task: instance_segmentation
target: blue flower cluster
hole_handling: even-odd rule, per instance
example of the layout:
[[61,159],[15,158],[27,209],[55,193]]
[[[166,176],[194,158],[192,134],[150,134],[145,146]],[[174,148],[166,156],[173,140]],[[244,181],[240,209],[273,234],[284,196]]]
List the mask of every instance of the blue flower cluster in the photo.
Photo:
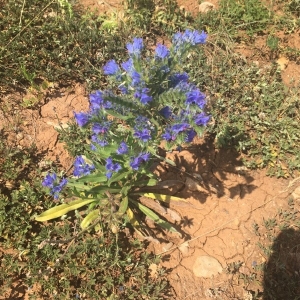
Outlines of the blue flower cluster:
[[138,170],[141,164],[148,161],[150,158],[150,153],[140,153],[139,155],[135,157],[131,157],[130,166],[131,166],[133,170]]
[[106,166],[107,173],[106,171],[106,176],[108,179],[112,177],[113,172],[119,172],[122,168],[120,164],[118,163],[113,163],[113,161],[111,157],[109,157],[108,159],[107,157],[105,168]]
[[83,156],[77,156],[74,163],[74,170],[73,172],[74,176],[78,177],[90,174],[95,168],[93,164],[88,164],[85,160]]
[[59,195],[59,194],[66,185],[68,181],[64,178],[59,182],[56,174],[54,173],[48,173],[42,182],[42,186],[50,188],[50,195],[54,195],[54,199],[58,199]]
[[151,138],[151,132],[152,126],[150,120],[146,117],[142,116],[138,116],[135,120],[134,132],[133,136],[138,139],[142,141],[142,142],[146,142],[150,140]]
[[[79,127],[88,127],[92,131],[90,136],[92,156],[96,157],[97,161],[103,164],[103,170],[107,179],[114,180],[113,174],[122,171],[127,172],[131,169],[137,171],[151,159],[148,147],[158,146],[163,138],[172,145],[179,146],[184,142],[192,142],[197,135],[202,133],[202,129],[209,121],[211,117],[204,112],[206,103],[205,96],[198,87],[191,83],[188,74],[182,71],[180,65],[187,51],[194,46],[205,43],[207,36],[204,32],[199,32],[195,30],[187,30],[183,32],[175,34],[173,38],[173,45],[169,48],[162,44],[158,44],[152,56],[143,60],[144,50],[143,40],[139,38],[134,38],[132,43],[128,43],[126,47],[129,55],[129,59],[121,63],[111,60],[106,63],[103,68],[104,74],[108,76],[114,84],[111,90],[97,91],[89,95],[90,107],[88,112],[73,113]],[[95,166],[82,156],[77,156],[74,163],[74,176],[78,178],[89,174],[95,170]],[[57,198],[60,191],[68,183],[65,179],[59,184],[55,174],[48,174],[42,184],[49,187],[52,195]]]
[[133,43],[128,43],[126,46],[127,49],[130,56],[131,57],[139,57],[143,48],[143,42],[142,38],[134,38],[133,41]]
[[173,37],[172,42],[174,49],[177,54],[181,55],[191,47],[199,44],[203,44],[205,43],[207,38],[207,35],[203,30],[200,34],[197,30],[191,31],[193,30],[185,30],[185,32],[181,33],[182,32],[175,33]]

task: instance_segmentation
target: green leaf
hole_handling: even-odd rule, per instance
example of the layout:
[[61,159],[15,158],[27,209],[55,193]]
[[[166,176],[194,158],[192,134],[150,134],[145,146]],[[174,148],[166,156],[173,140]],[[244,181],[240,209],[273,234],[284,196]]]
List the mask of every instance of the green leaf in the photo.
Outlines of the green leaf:
[[120,188],[110,188],[106,185],[98,185],[100,186],[96,186],[88,190],[88,192],[92,193],[93,194],[104,194],[105,191],[107,191],[113,194],[118,193],[120,192]]
[[135,182],[135,186],[141,187],[142,186],[155,186],[157,184],[158,180],[154,179],[150,179],[146,180],[143,180]]
[[126,116],[119,114],[112,110],[106,110],[106,112],[114,117],[115,117],[122,120],[126,120],[130,118],[132,116]]
[[177,232],[177,230],[169,223],[163,220],[155,213],[152,210],[138,202],[132,200],[132,201],[142,212],[156,223],[163,228],[168,230],[172,232]]
[[91,187],[84,184],[85,183],[80,183],[75,181],[71,181],[71,178],[68,183],[68,186],[71,187],[75,188],[79,190],[84,191],[89,190]]
[[148,147],[149,152],[155,156],[156,157],[168,163],[173,166],[176,166],[175,162],[172,161],[172,160],[159,156],[154,149],[155,148],[153,148],[149,146]]
[[182,198],[169,195],[158,194],[154,193],[138,193],[139,195],[147,197],[153,199],[168,203],[172,201],[181,201],[186,202],[188,201]]
[[95,182],[99,183],[101,182],[105,182],[107,181],[107,177],[106,176],[101,174],[101,175],[98,173],[94,173],[92,174],[91,174],[78,178],[78,182],[82,182],[80,181],[87,182]]
[[122,214],[124,214],[126,211],[128,207],[128,197],[124,197],[121,202],[119,207],[119,211],[118,212]]
[[111,183],[119,181],[124,178],[127,177],[128,174],[132,173],[132,171],[126,171],[128,172],[124,172],[114,173],[110,179],[108,181],[108,185],[109,187]]
[[132,187],[133,186],[127,185],[125,186],[123,186],[120,192],[122,195],[127,196],[128,192]]
[[83,206],[95,201],[95,199],[77,199],[79,200],[72,201],[68,203],[63,204],[50,209],[44,212],[35,218],[36,221],[40,221],[42,222],[57,218],[64,215],[70,211],[75,210]]
[[82,229],[83,229],[87,228],[99,215],[100,211],[99,209],[97,210],[91,211],[82,221],[80,225]]

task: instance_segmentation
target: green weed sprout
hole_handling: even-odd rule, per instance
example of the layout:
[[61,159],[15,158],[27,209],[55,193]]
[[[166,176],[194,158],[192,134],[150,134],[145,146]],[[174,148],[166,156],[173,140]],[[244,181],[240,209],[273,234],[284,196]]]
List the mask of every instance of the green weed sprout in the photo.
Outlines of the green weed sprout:
[[[167,150],[176,149],[186,143],[192,142],[195,136],[202,134],[210,118],[205,111],[205,95],[193,84],[189,82],[189,77],[187,73],[181,72],[187,53],[197,45],[205,43],[207,36],[204,32],[187,30],[183,33],[176,33],[173,37],[171,49],[159,43],[154,52],[147,55],[141,38],[134,38],[132,43],[127,44],[129,59],[119,65],[115,60],[109,60],[103,68],[104,74],[109,76],[111,85],[109,89],[102,91],[98,90],[90,95],[90,111],[75,113],[75,118],[80,130],[90,130],[90,141],[86,145],[84,155],[77,156],[74,163],[74,172],[71,178],[64,178],[60,181],[55,173],[48,173],[42,184],[49,189],[54,198],[58,199],[61,191],[65,188],[71,196],[75,196],[76,200],[59,205],[44,212],[36,217],[36,221],[45,221],[59,217],[70,211],[89,205],[88,213],[84,217],[81,224],[83,230],[92,224],[104,214],[104,207],[109,207],[109,217],[112,222],[118,218],[126,215],[132,225],[138,226],[137,216],[133,211],[140,211],[162,227],[172,231],[177,231],[171,225],[163,220],[153,211],[139,202],[139,197],[145,196],[163,201],[183,200],[178,197],[138,192],[137,188],[156,185],[159,180],[150,169],[154,159],[160,158],[158,154],[158,148],[163,142]],[[167,161],[174,165],[173,161]]]

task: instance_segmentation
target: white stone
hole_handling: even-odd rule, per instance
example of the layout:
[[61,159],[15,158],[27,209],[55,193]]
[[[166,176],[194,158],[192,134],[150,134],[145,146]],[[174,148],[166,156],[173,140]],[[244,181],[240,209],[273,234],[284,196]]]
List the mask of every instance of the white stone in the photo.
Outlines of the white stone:
[[200,277],[209,278],[222,272],[223,269],[221,264],[218,261],[218,260],[213,257],[209,256],[198,256],[193,266],[193,272],[196,277]]
[[299,186],[293,191],[292,196],[294,199],[295,200],[300,200],[300,186]]
[[211,10],[215,9],[215,5],[211,3],[206,1],[206,2],[201,3],[199,6],[199,12],[204,13],[206,13]]

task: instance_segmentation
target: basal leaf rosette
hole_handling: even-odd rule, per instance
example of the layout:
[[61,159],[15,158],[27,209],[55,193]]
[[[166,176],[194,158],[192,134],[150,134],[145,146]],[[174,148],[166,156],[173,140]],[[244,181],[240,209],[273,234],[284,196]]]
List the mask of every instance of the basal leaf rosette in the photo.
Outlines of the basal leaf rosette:
[[[56,174],[48,174],[42,184],[50,189],[50,194],[57,199],[60,191],[66,186],[70,194],[84,201],[91,200],[87,213],[81,224],[84,229],[101,216],[101,203],[108,203],[110,212],[110,220],[125,213],[132,224],[138,224],[133,212],[138,209],[163,227],[175,231],[173,227],[139,202],[138,196],[135,192],[137,187],[155,185],[159,179],[149,169],[153,160],[157,155],[157,148],[164,141],[167,149],[171,149],[193,141],[194,137],[202,134],[210,118],[205,109],[205,96],[194,83],[190,82],[188,75],[183,69],[185,59],[188,52],[199,44],[204,44],[207,36],[204,32],[187,30],[183,33],[176,33],[173,38],[173,44],[169,49],[164,45],[158,44],[154,52],[149,54],[144,48],[142,38],[134,38],[132,43],[128,43],[126,47],[128,51],[129,57],[125,62],[118,63],[114,60],[109,60],[103,68],[104,74],[109,76],[109,89],[96,91],[89,96],[90,108],[88,112],[75,113],[75,118],[80,130],[88,130],[90,134],[90,140],[87,144],[85,154],[75,158],[73,176],[67,179],[58,180]],[[67,207],[62,203],[61,213],[65,213]],[[47,219],[47,211],[43,216],[43,220]],[[55,217],[60,216],[56,208]],[[74,208],[78,206],[76,201]]]

